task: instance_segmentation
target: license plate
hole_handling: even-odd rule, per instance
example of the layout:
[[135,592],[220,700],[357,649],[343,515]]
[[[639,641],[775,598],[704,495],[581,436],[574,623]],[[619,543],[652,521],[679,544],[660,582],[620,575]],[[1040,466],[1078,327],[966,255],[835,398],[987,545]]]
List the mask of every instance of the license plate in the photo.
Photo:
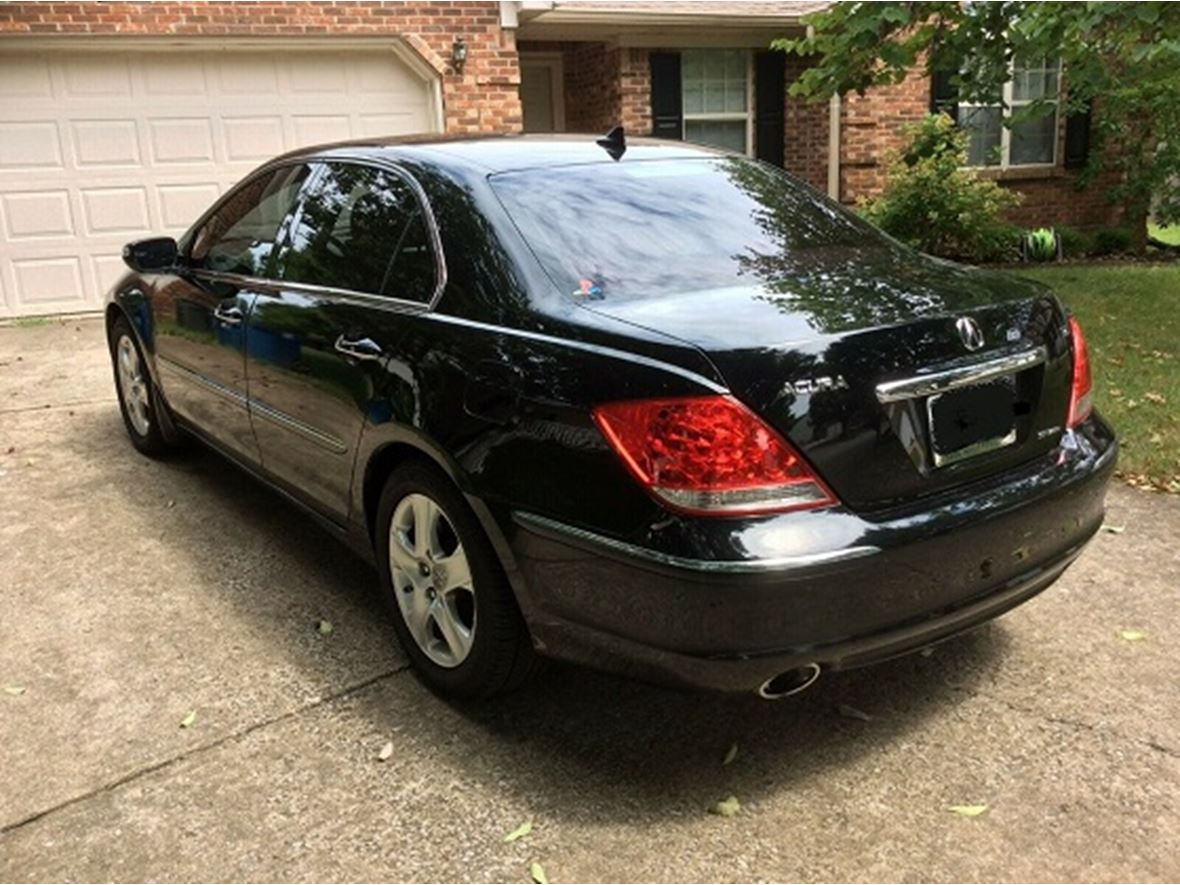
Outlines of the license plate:
[[1016,441],[1015,417],[1015,379],[1002,379],[995,382],[969,386],[930,396],[926,402],[932,458],[934,466],[941,466],[1012,444]]

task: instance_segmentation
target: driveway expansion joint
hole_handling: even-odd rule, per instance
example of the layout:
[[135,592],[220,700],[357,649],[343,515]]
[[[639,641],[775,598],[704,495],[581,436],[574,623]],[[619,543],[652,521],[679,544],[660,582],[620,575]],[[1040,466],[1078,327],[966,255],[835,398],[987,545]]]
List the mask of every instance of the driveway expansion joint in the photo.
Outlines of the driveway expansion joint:
[[48,808],[32,813],[17,821],[7,824],[0,825],[0,838],[24,827],[102,794],[111,792],[151,774],[168,768],[182,761],[240,740],[255,732],[276,724],[290,720],[310,711],[356,694],[408,670],[408,663],[348,686],[336,692],[315,698],[304,704],[275,716],[252,724],[203,744],[142,768],[134,770],[87,792],[64,800]]

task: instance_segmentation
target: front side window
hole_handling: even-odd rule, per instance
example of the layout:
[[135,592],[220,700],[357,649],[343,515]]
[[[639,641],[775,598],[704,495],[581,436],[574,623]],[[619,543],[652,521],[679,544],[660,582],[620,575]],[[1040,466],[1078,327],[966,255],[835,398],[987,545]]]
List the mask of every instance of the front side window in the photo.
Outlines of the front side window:
[[195,233],[188,255],[190,266],[220,272],[262,277],[266,275],[268,262],[274,247],[280,226],[294,205],[299,192],[310,174],[310,166],[301,164],[277,168],[247,181],[222,202],[213,213]]
[[[958,105],[957,122],[970,133],[968,164],[972,166],[999,166],[1050,165],[1056,162],[1056,142],[1060,62],[1041,59],[1013,66],[1013,77],[993,100],[974,103],[963,102]],[[1046,109],[1006,128],[1002,123],[1004,104],[1015,113],[1035,103]]]
[[749,154],[750,109],[749,82],[749,55],[745,50],[729,49],[703,49],[683,51],[681,62],[682,100],[685,140]]
[[424,302],[433,296],[436,276],[435,259],[426,224],[417,196],[404,179],[389,170],[358,164],[330,163],[304,199],[275,263],[275,276],[282,280]]

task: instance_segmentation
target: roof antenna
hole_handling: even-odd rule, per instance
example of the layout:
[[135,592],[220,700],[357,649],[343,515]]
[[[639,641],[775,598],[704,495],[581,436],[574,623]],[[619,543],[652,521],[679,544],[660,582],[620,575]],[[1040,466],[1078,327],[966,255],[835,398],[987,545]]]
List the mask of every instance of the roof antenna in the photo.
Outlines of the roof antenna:
[[626,151],[625,134],[622,124],[613,128],[603,137],[597,139],[595,143],[606,151],[613,160],[618,161]]

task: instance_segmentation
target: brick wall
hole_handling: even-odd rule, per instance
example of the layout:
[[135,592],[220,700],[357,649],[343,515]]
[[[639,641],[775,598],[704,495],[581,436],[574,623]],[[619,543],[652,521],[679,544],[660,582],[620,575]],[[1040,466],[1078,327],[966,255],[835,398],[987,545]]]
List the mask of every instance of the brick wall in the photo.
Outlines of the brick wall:
[[[439,74],[442,83],[446,131],[456,133],[520,131],[519,69],[514,32],[500,29],[498,3],[491,0],[469,0],[463,3],[240,2],[136,3],[0,3],[0,38],[70,34],[130,35],[247,36],[400,35]],[[460,35],[468,45],[468,56],[463,75],[455,74],[450,67],[451,44]]]
[[[827,193],[830,120],[829,104],[819,102],[810,102],[787,94],[786,99],[785,114],[784,165],[786,169],[822,192]],[[793,55],[786,58],[786,83],[788,87],[806,67],[806,61]]]
[[520,43],[520,52],[538,51],[562,53],[566,118],[566,130],[572,132],[604,133],[619,123],[632,135],[651,135],[650,96],[650,73],[648,50],[611,47],[602,42],[574,42],[560,43],[531,41]]

